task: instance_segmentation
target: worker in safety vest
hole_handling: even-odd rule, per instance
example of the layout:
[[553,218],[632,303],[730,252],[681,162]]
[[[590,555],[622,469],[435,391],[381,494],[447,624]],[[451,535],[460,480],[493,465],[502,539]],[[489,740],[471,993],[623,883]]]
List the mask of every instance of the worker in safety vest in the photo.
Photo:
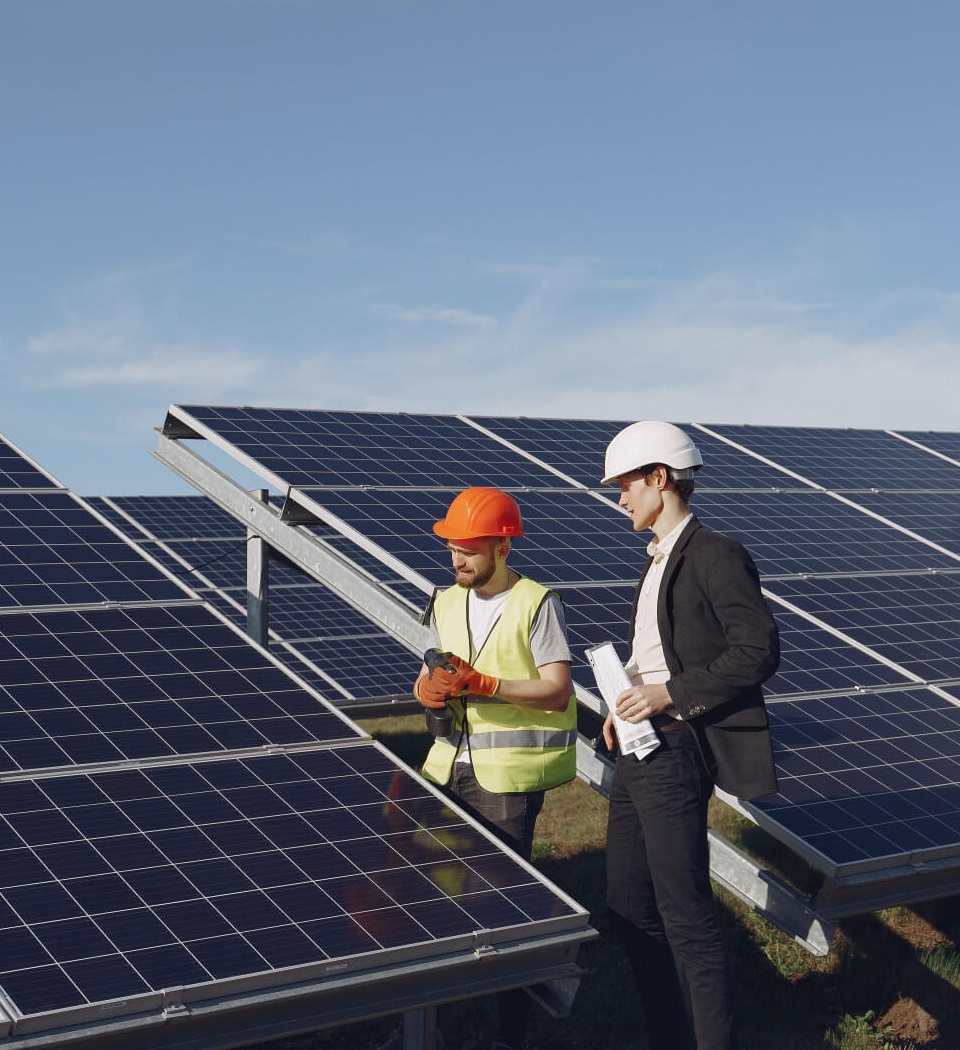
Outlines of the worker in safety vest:
[[[513,497],[497,489],[473,487],[461,492],[432,530],[448,543],[456,584],[436,594],[431,614],[438,660],[426,660],[414,685],[415,695],[428,712],[447,710],[449,723],[437,731],[422,771],[426,778],[444,787],[463,807],[524,858],[530,860],[536,818],[542,807],[546,790],[573,779],[576,773],[576,704],[570,674],[570,654],[562,605],[558,595],[508,567],[512,538],[524,535],[520,510]],[[513,994],[514,1010],[503,996],[495,1047],[521,1047],[528,996]]]

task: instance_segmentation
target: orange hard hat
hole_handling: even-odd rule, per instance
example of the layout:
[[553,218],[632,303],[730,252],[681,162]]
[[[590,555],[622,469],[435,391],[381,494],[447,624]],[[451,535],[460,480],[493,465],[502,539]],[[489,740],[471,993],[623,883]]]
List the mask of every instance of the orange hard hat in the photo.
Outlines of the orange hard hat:
[[433,532],[445,539],[467,539],[504,536],[510,537],[523,535],[523,526],[519,506],[511,496],[495,488],[471,487],[462,492],[454,498],[444,518],[433,525]]

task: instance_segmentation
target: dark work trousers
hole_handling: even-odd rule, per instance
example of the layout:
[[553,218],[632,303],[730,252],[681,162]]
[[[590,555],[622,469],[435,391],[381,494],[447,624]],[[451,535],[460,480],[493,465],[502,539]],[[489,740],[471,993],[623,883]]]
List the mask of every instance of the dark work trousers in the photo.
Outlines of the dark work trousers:
[[[471,763],[456,762],[446,789],[460,805],[503,842],[526,860],[531,860],[535,823],[544,802],[544,791],[512,794],[489,793],[478,784]],[[516,1050],[523,1047],[531,1001],[526,992],[521,988],[500,993],[497,997],[497,1019],[494,1040]]]
[[[607,899],[611,924],[626,948],[644,1009],[651,1050],[732,1050],[736,1046],[730,973],[709,876],[707,805],[714,786],[703,764],[693,733],[687,729],[660,733],[662,745],[647,757],[618,756],[610,797],[607,839]],[[688,997],[695,1041],[691,1035],[684,998]]]

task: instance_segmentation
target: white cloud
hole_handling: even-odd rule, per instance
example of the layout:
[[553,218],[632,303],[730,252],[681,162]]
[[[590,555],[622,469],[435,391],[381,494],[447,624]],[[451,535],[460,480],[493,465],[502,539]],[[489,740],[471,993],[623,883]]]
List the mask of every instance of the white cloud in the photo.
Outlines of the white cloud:
[[376,308],[377,311],[401,322],[421,324],[425,323],[450,325],[469,328],[488,328],[497,326],[497,319],[489,315],[476,313],[462,309],[434,307],[403,308],[380,303]]
[[264,374],[265,362],[258,357],[231,350],[218,350],[189,346],[159,346],[122,362],[105,365],[92,365],[63,369],[50,381],[52,385],[64,387],[153,387],[204,391],[211,397],[246,390]]
[[71,318],[65,326],[43,333],[28,340],[24,348],[28,353],[44,355],[93,355],[99,357],[116,357],[128,352],[140,337],[142,322],[138,312],[132,308],[124,308],[101,320],[87,320],[80,318]]

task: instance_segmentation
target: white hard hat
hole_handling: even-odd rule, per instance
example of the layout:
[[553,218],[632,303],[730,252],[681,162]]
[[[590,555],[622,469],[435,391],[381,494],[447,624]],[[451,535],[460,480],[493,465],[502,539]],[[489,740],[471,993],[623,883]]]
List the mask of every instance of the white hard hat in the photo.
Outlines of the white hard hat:
[[696,446],[683,430],[668,422],[656,421],[640,421],[626,427],[613,438],[607,447],[605,457],[603,484],[610,484],[625,474],[651,464],[664,464],[682,477],[693,477],[693,471],[702,466],[703,460]]

